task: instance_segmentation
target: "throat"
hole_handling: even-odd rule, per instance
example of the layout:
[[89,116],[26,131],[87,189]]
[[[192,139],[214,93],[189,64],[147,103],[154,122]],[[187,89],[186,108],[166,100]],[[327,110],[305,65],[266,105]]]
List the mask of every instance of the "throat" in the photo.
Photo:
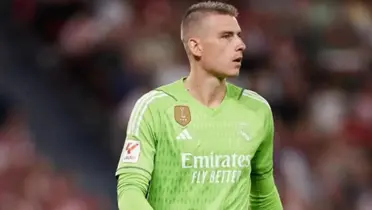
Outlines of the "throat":
[[223,101],[225,97],[226,93],[226,84],[225,80],[219,81],[210,81],[206,80],[202,81],[196,80],[191,77],[188,77],[184,82],[185,87],[187,91],[188,91],[190,95],[203,105],[210,108],[215,108],[219,106]]

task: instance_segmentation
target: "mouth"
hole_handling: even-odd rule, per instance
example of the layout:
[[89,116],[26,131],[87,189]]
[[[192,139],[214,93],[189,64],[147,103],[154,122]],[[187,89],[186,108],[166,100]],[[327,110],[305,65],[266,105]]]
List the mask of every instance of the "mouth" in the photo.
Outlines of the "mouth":
[[240,64],[242,60],[242,57],[239,57],[233,60],[234,63],[239,63]]

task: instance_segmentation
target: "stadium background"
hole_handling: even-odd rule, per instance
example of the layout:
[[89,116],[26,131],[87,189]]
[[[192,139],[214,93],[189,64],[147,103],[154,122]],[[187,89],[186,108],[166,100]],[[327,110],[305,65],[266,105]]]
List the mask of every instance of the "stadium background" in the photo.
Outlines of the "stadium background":
[[[187,60],[179,40],[179,23],[184,10],[195,1],[143,0],[1,0],[0,8],[0,210],[11,210],[76,210],[115,209],[116,190],[114,173],[125,135],[126,122],[134,100],[149,89],[177,79],[188,72]],[[275,162],[277,183],[286,210],[368,210],[372,209],[371,173],[372,121],[372,73],[371,69],[372,23],[372,2],[352,0],[230,0],[242,13],[239,19],[243,32],[243,38],[247,46],[241,76],[232,82],[256,91],[269,100],[275,115],[276,133]]]

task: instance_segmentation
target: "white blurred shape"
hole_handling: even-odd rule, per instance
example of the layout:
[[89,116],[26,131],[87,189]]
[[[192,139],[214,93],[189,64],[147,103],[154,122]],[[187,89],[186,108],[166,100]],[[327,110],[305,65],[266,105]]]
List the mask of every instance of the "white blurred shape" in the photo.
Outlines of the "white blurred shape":
[[338,131],[341,129],[343,120],[346,111],[345,104],[346,100],[344,93],[338,90],[323,90],[312,95],[310,102],[310,120],[314,129],[321,132],[328,133],[333,133]]
[[180,79],[181,78],[186,76],[189,74],[189,70],[188,66],[182,65],[176,65],[168,68],[165,68],[161,70],[157,71],[154,77],[155,86],[160,86],[168,84]]
[[131,48],[132,58],[137,66],[147,69],[151,71],[167,67],[172,64],[175,59],[176,54],[175,51],[175,44],[173,40],[169,34],[157,34],[150,37],[139,38],[136,42],[132,44]]
[[95,18],[98,23],[99,23],[99,27],[104,31],[108,31],[112,28],[120,24],[128,24],[132,22],[133,18],[133,12],[131,7],[126,1],[110,0],[100,0],[96,5],[96,14]]
[[335,72],[352,72],[364,70],[368,63],[368,58],[364,55],[365,53],[364,51],[357,49],[325,49],[320,52],[318,56],[318,61],[322,67]]
[[[281,165],[280,170],[285,179],[286,183],[288,184],[289,190],[293,192],[300,201],[305,203],[309,203],[311,199],[311,194],[312,190],[310,173],[311,174],[308,163],[304,156],[300,152],[293,149],[284,149],[281,155],[281,159],[280,164]],[[297,206],[297,204],[293,206]]]

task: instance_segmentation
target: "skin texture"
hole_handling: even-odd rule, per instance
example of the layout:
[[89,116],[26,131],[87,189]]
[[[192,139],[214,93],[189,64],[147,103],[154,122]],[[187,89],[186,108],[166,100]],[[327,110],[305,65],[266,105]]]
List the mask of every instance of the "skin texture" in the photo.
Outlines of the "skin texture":
[[197,63],[198,69],[206,71],[216,77],[223,78],[238,76],[241,62],[234,62],[233,60],[240,57],[241,58],[246,47],[240,36],[241,29],[236,18],[230,15],[216,14],[212,13],[204,15],[190,31],[189,38],[187,42],[187,46],[192,56],[191,63]]
[[234,16],[215,13],[209,13],[203,15],[196,21],[191,24],[187,30],[186,51],[188,54],[191,69],[190,73],[185,82],[185,86],[193,97],[205,106],[212,108],[218,107],[224,98],[226,89],[225,78],[238,76],[240,71],[241,61],[235,62],[234,59],[241,58],[246,47],[240,36],[241,30],[237,20]]

